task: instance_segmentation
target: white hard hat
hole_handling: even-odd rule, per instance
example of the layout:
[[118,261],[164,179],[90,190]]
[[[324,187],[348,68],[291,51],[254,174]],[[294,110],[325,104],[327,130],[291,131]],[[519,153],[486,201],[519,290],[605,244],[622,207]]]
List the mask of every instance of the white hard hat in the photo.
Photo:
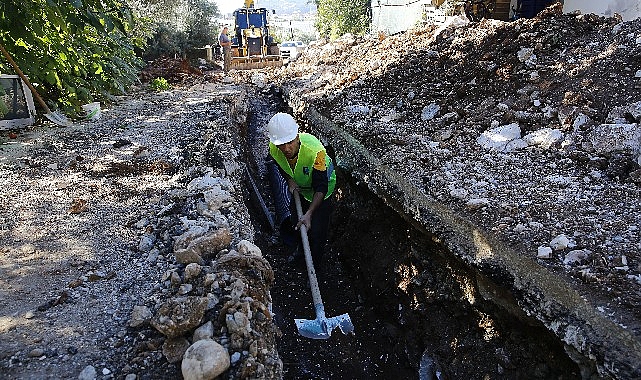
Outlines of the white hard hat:
[[269,121],[267,126],[270,141],[275,145],[279,145],[291,142],[297,137],[298,131],[298,125],[291,115],[284,113],[277,113]]

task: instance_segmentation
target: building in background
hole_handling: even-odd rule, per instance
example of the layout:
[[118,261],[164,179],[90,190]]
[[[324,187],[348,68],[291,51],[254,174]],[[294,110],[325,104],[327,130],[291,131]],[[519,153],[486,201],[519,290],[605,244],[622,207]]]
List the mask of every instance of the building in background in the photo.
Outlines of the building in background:
[[578,10],[582,13],[594,13],[598,15],[607,16],[611,17],[616,13],[622,16],[624,21],[629,21],[641,17],[641,0],[564,0],[564,12],[572,12]]

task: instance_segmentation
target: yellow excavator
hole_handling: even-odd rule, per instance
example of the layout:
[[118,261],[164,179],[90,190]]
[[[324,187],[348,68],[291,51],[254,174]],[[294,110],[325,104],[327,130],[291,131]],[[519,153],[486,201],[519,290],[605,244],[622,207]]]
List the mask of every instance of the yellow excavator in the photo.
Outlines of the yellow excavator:
[[268,67],[277,67],[282,66],[283,62],[279,53],[278,44],[273,41],[268,23],[268,10],[265,8],[254,8],[254,0],[245,0],[245,7],[234,11],[233,16],[235,21],[234,34],[232,41],[231,53],[232,57],[231,63],[231,67],[237,69],[252,69]]

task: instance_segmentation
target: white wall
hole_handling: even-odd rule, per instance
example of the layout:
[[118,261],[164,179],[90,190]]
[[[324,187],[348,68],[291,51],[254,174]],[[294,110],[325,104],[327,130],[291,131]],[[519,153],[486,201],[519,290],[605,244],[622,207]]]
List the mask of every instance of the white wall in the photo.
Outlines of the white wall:
[[422,4],[431,4],[431,0],[371,0],[372,16],[372,23],[371,27],[373,32],[383,32],[387,34],[393,34],[405,31],[413,27],[422,17]]
[[628,21],[636,18],[641,17],[641,0],[564,0],[564,12],[571,12],[579,9],[583,14],[592,13],[605,16],[613,16],[615,12],[623,17],[624,21]]

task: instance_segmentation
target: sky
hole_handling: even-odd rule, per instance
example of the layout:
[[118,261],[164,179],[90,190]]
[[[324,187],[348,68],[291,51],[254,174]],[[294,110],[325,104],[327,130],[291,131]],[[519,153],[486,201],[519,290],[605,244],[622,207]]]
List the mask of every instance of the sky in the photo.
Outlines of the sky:
[[214,0],[217,4],[219,9],[222,14],[231,13],[235,10],[244,6],[244,0]]

